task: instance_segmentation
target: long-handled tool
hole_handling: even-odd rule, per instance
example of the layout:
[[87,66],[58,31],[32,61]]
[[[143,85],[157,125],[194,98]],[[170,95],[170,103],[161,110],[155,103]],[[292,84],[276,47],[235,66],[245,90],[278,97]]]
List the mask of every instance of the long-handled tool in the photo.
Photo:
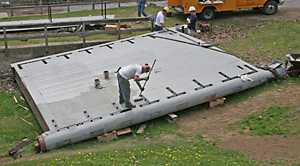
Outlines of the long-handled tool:
[[141,91],[139,95],[140,97],[142,94],[142,93],[144,90],[147,83],[148,82],[153,69],[154,69],[155,64],[157,60],[158,59],[155,59],[152,65],[148,75],[147,78],[147,79],[144,83],[142,87],[141,89],[140,87]]

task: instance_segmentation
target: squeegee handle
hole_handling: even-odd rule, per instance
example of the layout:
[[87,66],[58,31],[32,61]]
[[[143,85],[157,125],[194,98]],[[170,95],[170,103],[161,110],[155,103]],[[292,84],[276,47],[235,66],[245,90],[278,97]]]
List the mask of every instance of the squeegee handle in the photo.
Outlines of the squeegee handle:
[[140,96],[144,90],[147,82],[149,81],[150,77],[151,74],[153,69],[154,69],[155,64],[157,60],[155,59],[152,65],[148,75],[147,78],[148,78],[144,83],[142,89],[141,87],[141,91],[139,95]]
[[143,91],[142,87],[139,81],[135,81],[140,90]]

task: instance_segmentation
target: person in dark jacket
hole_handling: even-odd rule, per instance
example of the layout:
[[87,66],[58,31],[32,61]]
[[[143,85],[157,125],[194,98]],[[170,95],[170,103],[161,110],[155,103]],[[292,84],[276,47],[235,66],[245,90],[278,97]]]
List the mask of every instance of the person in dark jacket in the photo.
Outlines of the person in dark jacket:
[[189,10],[190,14],[187,19],[188,27],[189,31],[194,32],[196,32],[196,27],[197,19],[196,8],[194,6],[190,6]]

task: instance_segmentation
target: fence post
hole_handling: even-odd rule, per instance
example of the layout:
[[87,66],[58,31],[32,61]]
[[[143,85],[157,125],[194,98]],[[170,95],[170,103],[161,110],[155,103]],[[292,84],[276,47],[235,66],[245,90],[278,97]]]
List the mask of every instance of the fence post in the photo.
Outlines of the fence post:
[[121,29],[120,31],[121,27],[120,29],[121,25],[121,22],[119,18],[118,23],[118,38],[120,41],[121,37]]
[[51,23],[52,21],[52,14],[51,5],[48,4],[48,18]]
[[106,13],[107,15],[106,6],[106,2],[104,2],[104,17],[106,20]]
[[120,0],[118,0],[118,6],[120,9],[121,5]]
[[92,10],[95,10],[95,2],[93,2],[92,5]]
[[151,32],[155,31],[154,30],[154,18],[150,17],[151,21]]
[[7,38],[6,29],[7,28],[3,27],[3,34],[4,40],[5,50],[5,54],[7,57],[8,53],[8,47]]
[[40,9],[40,14],[43,15],[43,8],[41,4]]
[[10,17],[13,17],[14,15],[13,7],[12,9],[10,6]]
[[67,11],[69,14],[70,10],[70,0],[67,0]]
[[43,5],[42,0],[39,1],[40,10],[40,14],[43,15]]
[[103,14],[103,0],[101,0],[101,14],[103,17],[104,12]]
[[45,44],[45,55],[48,55],[48,45],[49,47],[48,42],[48,36],[47,25],[44,26],[44,30]]
[[82,41],[83,43],[82,42],[84,48],[86,45],[86,28],[85,23],[82,23],[82,31],[81,35],[82,37]]

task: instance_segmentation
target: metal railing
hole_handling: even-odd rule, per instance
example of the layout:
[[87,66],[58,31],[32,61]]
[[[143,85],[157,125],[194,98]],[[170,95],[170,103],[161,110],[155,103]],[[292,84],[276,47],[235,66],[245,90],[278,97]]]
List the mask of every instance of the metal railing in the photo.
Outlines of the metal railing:
[[[101,2],[101,0],[6,0],[10,2],[9,5],[10,6],[32,6],[39,5],[56,4],[60,4],[65,3],[63,4],[70,3],[76,3],[85,2],[89,3],[96,2]],[[108,1],[112,2],[116,2],[115,3],[119,1],[126,2],[133,2],[137,0],[108,0]]]
[[[100,7],[101,13],[103,16],[105,12],[106,13],[107,4],[113,3],[114,2],[110,2],[102,0],[99,2],[89,2],[71,3],[53,4],[43,5],[25,6],[20,6],[6,7],[0,8],[0,12],[7,12],[9,17],[14,17],[15,15],[15,11],[22,10],[34,9],[33,13],[36,15],[43,15],[47,14],[48,15],[53,15],[51,14],[56,12],[52,9],[60,7],[65,7],[67,13],[71,12],[71,7],[74,6],[91,6],[92,11],[93,10],[96,10],[96,5],[99,5]],[[120,0],[119,3],[118,7],[121,7]],[[44,11],[47,10],[47,12]]]
[[[0,38],[4,43],[4,50],[7,55],[9,49],[8,45],[9,41],[18,40],[22,41],[32,39],[44,39],[45,51],[47,55],[48,51],[49,43],[49,38],[63,37],[72,36],[79,36],[82,42],[82,46],[85,47],[86,43],[86,37],[93,35],[102,34],[114,34],[118,36],[118,39],[121,39],[121,34],[126,33],[136,32],[149,31],[153,31],[153,20],[150,16],[145,18],[125,18],[107,19],[103,19],[88,21],[72,21],[60,23],[56,22],[43,23],[39,23],[19,25],[9,25],[1,26],[0,29],[2,32],[2,36]],[[8,30],[15,29],[38,28],[43,27],[43,32],[38,34],[24,34],[20,35],[16,34],[8,34]],[[96,30],[90,31],[86,30],[86,25],[90,24],[113,24],[117,25],[115,30],[108,30],[110,31],[102,30]],[[63,27],[74,26],[81,27],[80,31],[75,32],[71,33],[67,32],[55,33],[51,33],[48,29],[52,27],[59,27],[59,26]],[[150,26],[141,28],[121,29],[121,24],[123,23],[138,22],[150,22]]]
[[22,10],[35,9],[34,14],[37,14],[42,15],[46,14],[44,10],[48,9],[48,13],[47,13],[49,16],[49,11],[55,11],[52,9],[56,8],[60,7],[60,8],[64,7],[66,11],[67,12],[71,12],[71,7],[74,6],[91,6],[91,10],[95,10],[97,5],[100,6],[101,12],[102,13],[104,12],[107,5],[110,4],[117,3],[117,7],[121,7],[121,0],[117,0],[116,2],[112,1],[108,1],[100,0],[101,1],[83,2],[66,2],[68,3],[46,4],[34,5],[18,6],[0,7],[0,12],[4,12],[8,13],[9,16],[12,17],[15,15],[15,11]]

